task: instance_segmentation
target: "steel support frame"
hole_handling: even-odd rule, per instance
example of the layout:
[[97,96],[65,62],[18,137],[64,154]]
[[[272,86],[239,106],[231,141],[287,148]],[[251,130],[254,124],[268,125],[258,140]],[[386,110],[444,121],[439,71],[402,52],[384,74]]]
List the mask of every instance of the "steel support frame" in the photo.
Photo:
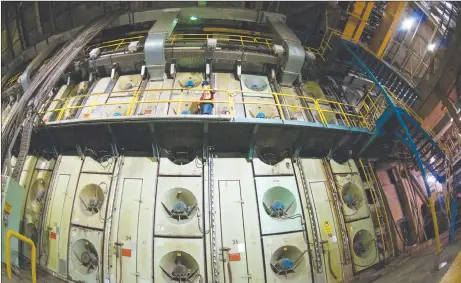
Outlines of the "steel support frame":
[[356,1],[355,4],[354,9],[349,15],[348,20],[344,29],[343,35],[350,38],[355,42],[359,42],[360,38],[362,34],[368,19],[374,6],[374,2],[360,1]]
[[[395,115],[398,120],[400,125],[404,131],[408,144],[415,156],[417,163],[419,169],[423,178],[426,189],[427,195],[430,200],[431,194],[430,186],[427,180],[427,177],[421,157],[414,141],[400,113],[387,92],[380,83],[363,61],[359,57],[356,53],[351,50],[347,43],[343,40],[341,40],[341,43],[345,48],[353,57],[359,66],[367,73],[378,88],[385,98],[391,110]],[[440,252],[440,242],[437,221],[434,208],[434,210],[431,210],[433,215],[432,215],[434,226],[434,231],[436,236],[437,246],[437,252]],[[380,129],[377,130],[380,131]]]
[[400,19],[400,17],[406,5],[406,2],[400,1],[395,2],[389,2],[386,7],[384,14],[384,16],[381,21],[378,30],[374,34],[371,40],[370,49],[375,53],[378,58],[382,58],[387,47],[389,43],[392,38],[392,35]]

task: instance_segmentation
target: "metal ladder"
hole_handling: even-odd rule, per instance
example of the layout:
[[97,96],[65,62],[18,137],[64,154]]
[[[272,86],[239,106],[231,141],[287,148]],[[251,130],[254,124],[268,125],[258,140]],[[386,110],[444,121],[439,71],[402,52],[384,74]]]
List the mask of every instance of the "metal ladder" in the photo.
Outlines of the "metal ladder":
[[213,272],[212,277],[212,281],[216,283],[218,282],[219,271],[218,270],[218,258],[216,237],[215,218],[215,205],[214,201],[215,197],[214,192],[214,185],[213,158],[213,154],[209,147],[207,152],[208,157],[209,179],[209,185],[210,207],[211,233],[212,255],[212,266]]
[[[395,249],[393,241],[392,233],[389,221],[388,215],[384,201],[383,193],[381,191],[380,185],[374,172],[374,170],[370,162],[359,159],[360,164],[363,172],[369,189],[371,193],[373,203],[375,208],[379,230],[379,235],[383,249],[384,260],[392,255],[395,256]],[[390,253],[386,252],[390,249]]]

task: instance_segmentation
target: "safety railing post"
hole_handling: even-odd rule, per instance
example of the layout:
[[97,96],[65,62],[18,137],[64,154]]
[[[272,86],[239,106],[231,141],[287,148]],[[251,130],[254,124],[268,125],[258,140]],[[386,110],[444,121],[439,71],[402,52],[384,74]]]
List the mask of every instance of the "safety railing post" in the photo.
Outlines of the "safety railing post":
[[34,242],[30,239],[24,236],[13,230],[8,230],[6,235],[5,252],[5,258],[7,270],[7,275],[9,279],[12,279],[11,255],[11,237],[13,237],[17,238],[17,239],[27,243],[31,246],[31,263],[32,283],[36,283],[36,257],[37,259],[36,252],[36,248]]
[[59,113],[57,118],[55,119],[58,121],[60,121],[62,118],[64,114],[70,100],[70,98],[67,98],[64,103]]
[[181,89],[179,102],[178,105],[178,114],[176,115],[181,115],[181,107],[183,94],[183,90]]
[[437,217],[435,207],[436,195],[434,194],[432,194],[429,199],[429,203],[433,222],[434,233],[435,237],[436,251],[438,254],[441,250],[441,245],[439,231]]
[[276,101],[277,107],[280,113],[280,116],[282,120],[285,120],[285,117],[280,103],[279,98],[277,93],[273,93],[274,97]]

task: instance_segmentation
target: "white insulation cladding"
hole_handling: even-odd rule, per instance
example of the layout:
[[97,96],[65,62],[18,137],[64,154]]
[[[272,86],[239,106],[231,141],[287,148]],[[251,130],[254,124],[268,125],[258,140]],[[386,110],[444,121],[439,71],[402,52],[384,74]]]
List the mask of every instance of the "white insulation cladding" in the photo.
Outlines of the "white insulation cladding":
[[[379,261],[375,232],[361,178],[355,162],[351,160],[343,165],[320,159],[283,159],[269,163],[261,156],[249,160],[239,155],[214,153],[206,159],[192,156],[180,162],[168,157],[113,156],[109,154],[99,156],[85,151],[86,157],[61,155],[56,159],[47,160],[31,156],[27,158],[20,182],[26,190],[27,196],[24,206],[22,229],[37,244],[39,265],[58,278],[71,282],[103,283],[234,282],[285,282],[289,283],[326,282],[340,283],[350,278],[353,274],[373,265]],[[25,245],[21,250],[25,257],[30,257],[30,252]]]

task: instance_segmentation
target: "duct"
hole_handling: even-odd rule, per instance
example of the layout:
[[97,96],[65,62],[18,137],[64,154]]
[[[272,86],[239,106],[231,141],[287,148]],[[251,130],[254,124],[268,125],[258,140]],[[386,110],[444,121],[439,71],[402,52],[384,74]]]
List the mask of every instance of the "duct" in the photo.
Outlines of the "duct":
[[61,45],[62,41],[61,40],[57,40],[50,44],[49,44],[47,48],[42,52],[37,55],[27,67],[20,77],[19,80],[23,90],[25,91],[29,86],[31,82],[32,77],[37,69],[38,69],[45,60],[50,57],[56,49],[57,47]]
[[165,55],[164,50],[165,40],[169,38],[178,21],[179,10],[163,12],[160,17],[148,33],[145,43],[144,48],[146,67],[149,74],[151,80],[163,80],[164,73],[165,67]]
[[283,45],[285,51],[284,56],[281,63],[281,69],[279,72],[279,83],[283,86],[291,86],[301,73],[305,58],[305,52],[303,47],[300,41],[292,31],[286,25],[286,24],[278,19],[271,17],[266,18],[272,30],[276,36],[274,39],[274,44]]

